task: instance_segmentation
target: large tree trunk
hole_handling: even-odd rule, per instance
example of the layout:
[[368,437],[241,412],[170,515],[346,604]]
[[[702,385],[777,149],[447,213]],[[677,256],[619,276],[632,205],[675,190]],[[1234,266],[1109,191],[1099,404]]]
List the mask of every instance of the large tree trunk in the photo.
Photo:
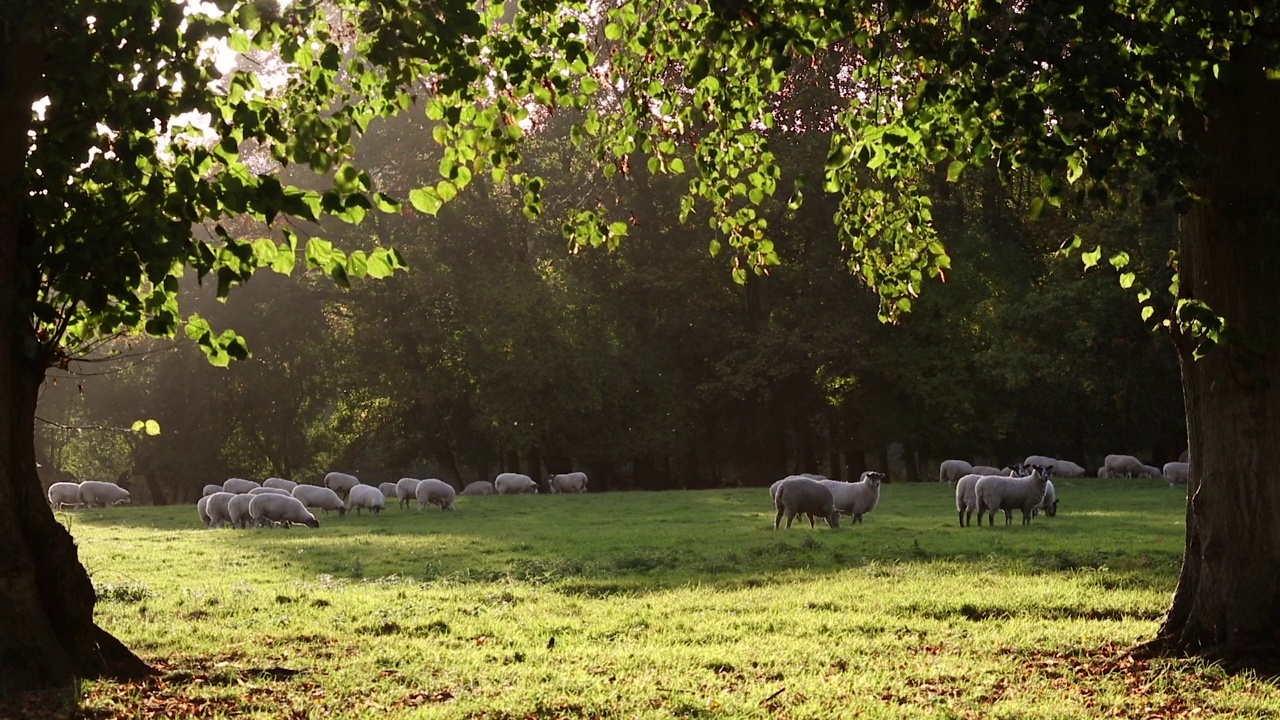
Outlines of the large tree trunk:
[[1280,265],[1280,139],[1275,123],[1280,114],[1280,83],[1267,80],[1259,64],[1237,62],[1225,68],[1208,99],[1209,112],[1187,126],[1214,165],[1198,189],[1203,198],[1183,219],[1180,231],[1180,297],[1203,302],[1225,320],[1229,335],[1202,360],[1191,358],[1195,338],[1178,335],[1192,467],[1188,491],[1185,559],[1173,601],[1157,637],[1141,649],[1148,653],[1202,656],[1235,668],[1280,669],[1280,517],[1280,336],[1280,295],[1275,285]]

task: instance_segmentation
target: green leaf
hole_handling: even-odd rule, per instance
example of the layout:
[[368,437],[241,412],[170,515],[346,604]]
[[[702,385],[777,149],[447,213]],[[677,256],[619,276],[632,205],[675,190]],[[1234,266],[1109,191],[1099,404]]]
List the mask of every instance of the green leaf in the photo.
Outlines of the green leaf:
[[1081,257],[1086,270],[1096,265],[1100,261],[1102,254],[1102,250],[1100,246],[1097,246],[1094,250],[1082,253]]
[[434,216],[437,214],[443,205],[443,203],[434,188],[419,188],[411,191],[409,195],[409,199],[414,208],[421,212]]
[[623,33],[622,27],[616,23],[608,23],[605,28],[605,34],[606,38],[612,41],[616,41],[621,40]]
[[1141,312],[1141,317],[1143,321],[1149,320],[1155,311],[1153,307],[1148,305],[1142,307]]
[[1135,280],[1135,274],[1131,272],[1126,272],[1121,275],[1119,279],[1120,286],[1125,289],[1131,288]]
[[964,161],[956,160],[950,163],[947,170],[947,181],[953,183],[958,181],[967,164]]

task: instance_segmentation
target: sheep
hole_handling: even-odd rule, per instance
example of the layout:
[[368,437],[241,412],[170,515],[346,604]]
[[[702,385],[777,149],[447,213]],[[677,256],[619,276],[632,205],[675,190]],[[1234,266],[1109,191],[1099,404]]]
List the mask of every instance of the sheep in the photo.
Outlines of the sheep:
[[378,515],[385,506],[385,495],[377,488],[369,485],[357,484],[350,488],[345,505],[348,513],[354,508],[359,513],[362,508],[368,508],[372,514]]
[[264,486],[262,487],[253,488],[248,491],[247,495],[270,494],[291,495],[291,491],[276,487],[268,487]]
[[390,500],[398,499],[397,488],[397,483],[385,482],[379,484],[378,488],[382,493],[385,499]]
[[247,527],[250,519],[250,503],[256,495],[251,493],[244,493],[240,494],[235,494],[229,501],[227,506],[230,523],[232,527],[243,529]]
[[1120,477],[1138,477],[1144,473],[1147,466],[1131,455],[1124,455],[1108,454],[1104,460],[1104,468],[1107,472],[1109,477],[1115,478]]
[[1162,469],[1163,475],[1170,487],[1178,485],[1187,484],[1189,477],[1189,463],[1180,461],[1166,463]]
[[[970,525],[972,514],[977,508],[976,483],[983,475],[969,474],[962,477],[957,481],[955,489],[956,507],[959,514],[959,523],[962,528]],[[981,523],[981,515],[978,519]]]
[[952,459],[943,461],[940,465],[939,472],[939,483],[945,482],[950,483],[954,482],[965,475],[973,472],[973,466],[969,463],[963,460]]
[[275,477],[266,478],[262,483],[263,487],[267,487],[278,488],[286,491],[286,493],[290,493],[299,483],[291,480]]
[[836,508],[834,499],[829,488],[819,481],[804,477],[790,476],[778,482],[770,491],[774,496],[776,512],[774,530],[778,529],[784,514],[787,519],[787,528],[789,529],[795,516],[802,513],[809,516],[811,527],[816,525],[814,517],[824,517],[831,528],[839,527],[839,512]]
[[1006,526],[1012,522],[1012,510],[1021,509],[1023,513],[1023,525],[1030,524],[1033,511],[1043,502],[1050,473],[1048,466],[1034,466],[1031,476],[1016,478],[993,476],[983,476],[976,481],[975,490],[980,525],[984,511],[988,512],[991,524],[994,525],[994,514],[997,509],[1005,511]]
[[843,482],[831,480],[818,481],[831,492],[837,511],[853,518],[852,522],[861,524],[864,515],[874,510],[879,501],[881,484],[884,479],[884,473],[869,471],[862,474],[858,482]]
[[1007,468],[1002,469],[991,466],[980,466],[973,466],[969,474],[1001,476],[1013,476],[1014,470]]
[[1140,473],[1139,472],[1139,477],[1146,478],[1162,478],[1163,474],[1161,469],[1154,466],[1144,464]]
[[327,513],[332,510],[336,510],[341,517],[347,510],[341,498],[332,489],[312,485],[299,484],[291,493],[294,498],[299,500],[307,508],[321,508]]
[[1052,467],[1057,461],[1056,459],[1048,456],[1032,455],[1028,455],[1021,464],[1025,466],[1033,467],[1044,466],[1052,468]]
[[407,509],[416,498],[416,488],[421,481],[418,479],[406,477],[398,480],[396,484],[397,488],[397,492],[396,496],[402,509]]
[[415,490],[419,513],[429,504],[438,505],[442,511],[447,510],[451,511],[456,510],[455,502],[456,492],[452,486],[439,479],[429,478],[421,480]]
[[548,477],[547,481],[548,491],[553,494],[558,493],[582,493],[587,491],[588,478],[586,474],[582,472],[574,472],[565,474],[553,474]]
[[538,492],[538,484],[527,475],[516,473],[500,473],[493,481],[497,494],[525,494]]
[[206,497],[205,512],[209,520],[207,527],[212,528],[219,528],[231,521],[229,503],[237,494],[226,492],[221,492]]
[[359,480],[354,476],[349,474],[338,472],[330,472],[324,478],[323,485],[332,490],[340,496],[345,499],[352,487],[361,484]]
[[60,510],[66,505],[70,505],[74,508],[78,508],[80,504],[79,483],[71,482],[55,482],[48,488],[47,497],[51,510]]
[[207,505],[209,500],[209,496],[201,496],[196,505],[198,515],[205,528],[209,528],[212,523],[207,511]]
[[1183,450],[1180,454],[1177,461],[1189,463],[1189,448]]
[[461,495],[472,496],[485,496],[495,494],[495,489],[493,483],[486,481],[477,481],[469,484],[462,490]]
[[216,493],[225,491],[223,485],[217,484],[207,484],[203,486],[202,493],[202,497],[206,497]]
[[1064,460],[1056,460],[1050,467],[1052,476],[1058,477],[1071,478],[1083,477],[1086,471],[1083,467],[1073,462]]
[[280,523],[287,528],[294,524],[303,524],[313,528],[319,528],[319,523],[312,513],[295,497],[270,494],[261,494],[253,497],[249,507],[250,515],[256,525],[267,526],[274,523]]
[[82,482],[78,487],[78,499],[81,504],[90,507],[103,507],[126,504],[133,504],[130,492],[111,482],[89,480]]
[[238,478],[229,478],[223,484],[223,491],[238,494],[247,493],[254,488],[261,487],[261,484],[255,481]]
[[1055,517],[1058,505],[1058,499],[1056,494],[1056,490],[1051,480],[1045,484],[1045,494],[1041,504],[1032,513],[1034,518],[1037,514],[1042,509],[1047,517]]

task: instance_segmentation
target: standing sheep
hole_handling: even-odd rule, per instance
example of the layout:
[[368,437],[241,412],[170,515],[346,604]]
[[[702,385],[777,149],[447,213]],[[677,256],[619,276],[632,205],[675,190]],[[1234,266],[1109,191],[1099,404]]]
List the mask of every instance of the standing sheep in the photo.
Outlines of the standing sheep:
[[497,494],[538,494],[538,484],[527,475],[516,473],[501,473],[493,481]]
[[980,526],[983,512],[989,512],[990,523],[994,526],[994,514],[996,510],[1004,510],[1007,525],[1012,523],[1012,510],[1019,509],[1023,512],[1023,525],[1030,524],[1033,512],[1043,502],[1050,475],[1049,467],[1043,465],[1034,467],[1030,476],[1015,478],[1011,477],[983,476],[976,482],[975,489]]
[[48,488],[47,497],[51,510],[61,510],[67,504],[77,509],[80,505],[80,496],[79,483],[71,482],[55,482]]
[[964,460],[951,459],[943,461],[940,465],[939,472],[939,482],[953,483],[965,475],[974,472],[972,465]]
[[196,504],[197,513],[204,527],[208,529],[212,523],[207,511],[207,505],[210,497],[207,495],[201,497]]
[[386,500],[398,500],[397,483],[385,482],[379,484],[378,488]]
[[224,488],[223,485],[217,484],[207,484],[203,486],[202,493],[202,497],[206,497],[218,492],[223,492]]
[[78,498],[80,503],[88,507],[103,507],[127,504],[133,504],[130,493],[114,483],[103,481],[95,481],[89,480],[81,483],[78,487]]
[[266,478],[262,483],[263,487],[278,488],[286,491],[286,493],[291,493],[293,489],[299,484],[291,480],[275,477]]
[[[250,520],[250,502],[257,496],[253,493],[244,493],[234,495],[227,504],[229,520],[232,527],[243,529],[247,528]],[[256,493],[259,495],[264,493]]]
[[1057,460],[1050,466],[1052,477],[1073,478],[1083,477],[1086,471],[1083,467],[1073,462],[1064,460]]
[[231,521],[229,506],[231,500],[238,495],[228,492],[221,492],[205,497],[205,512],[209,519],[208,528],[220,528]]
[[1043,466],[1052,468],[1057,461],[1056,459],[1048,456],[1030,455],[1022,463],[1024,466],[1033,467]]
[[261,494],[253,497],[249,507],[250,515],[255,525],[266,527],[275,523],[280,523],[288,529],[293,524],[303,524],[313,528],[319,528],[319,523],[316,519],[300,501],[294,497],[271,494]]
[[306,508],[321,508],[327,513],[332,510],[337,511],[341,517],[347,510],[341,498],[331,489],[312,485],[300,484],[292,490],[292,496],[302,502]]
[[1058,499],[1056,494],[1056,490],[1051,480],[1046,483],[1044,497],[1040,505],[1033,512],[1033,517],[1037,515],[1038,511],[1043,510],[1047,517],[1055,517],[1058,505]]
[[586,474],[582,472],[573,472],[565,474],[553,474],[549,476],[547,481],[548,491],[553,494],[562,493],[581,493],[586,492],[588,482],[588,478]]
[[1001,469],[990,466],[974,466],[969,474],[986,475],[1010,476],[1015,472],[1008,468]]
[[836,510],[842,514],[852,516],[854,523],[861,523],[864,515],[874,510],[878,503],[882,483],[884,479],[884,473],[869,471],[862,473],[859,481],[849,483],[831,480],[818,481],[831,492]]
[[340,496],[345,499],[350,490],[361,482],[353,475],[336,471],[330,472],[324,476],[323,485],[332,490]]
[[358,515],[362,508],[369,509],[373,515],[378,515],[385,506],[385,496],[379,488],[368,485],[358,484],[350,488],[347,496],[346,507],[348,513],[354,508]]
[[[970,525],[972,514],[977,508],[976,482],[983,476],[976,474],[969,474],[964,476],[957,481],[955,491],[956,507],[959,514],[959,523],[962,528]],[[981,524],[981,514],[978,520]]]
[[1187,484],[1189,479],[1189,462],[1167,462],[1162,469],[1163,475],[1170,487]]
[[416,487],[416,496],[419,513],[429,504],[438,505],[442,511],[447,510],[451,511],[456,510],[455,502],[456,492],[452,486],[439,479],[429,478],[422,480]]
[[824,517],[831,528],[839,527],[839,513],[836,509],[834,499],[830,490],[820,482],[808,478],[792,476],[784,479],[777,484],[774,493],[776,512],[774,530],[778,529],[784,514],[787,520],[787,528],[791,527],[794,517],[799,514],[805,514],[809,516],[812,528],[816,525],[814,517]]
[[229,478],[223,484],[223,491],[238,494],[246,493],[255,488],[261,487],[261,484],[255,481],[238,478]]
[[[1104,468],[1107,472],[1107,476],[1112,478],[1127,477],[1141,477],[1146,470],[1146,466],[1134,456],[1129,455],[1109,454],[1104,458]],[[1098,477],[1103,477],[1101,470]]]
[[416,490],[418,485],[421,481],[418,479],[406,477],[398,480],[396,484],[397,489],[396,496],[402,509],[407,509],[416,498]]
[[486,481],[477,481],[469,484],[462,490],[461,495],[470,496],[485,496],[495,494],[495,489],[493,483]]

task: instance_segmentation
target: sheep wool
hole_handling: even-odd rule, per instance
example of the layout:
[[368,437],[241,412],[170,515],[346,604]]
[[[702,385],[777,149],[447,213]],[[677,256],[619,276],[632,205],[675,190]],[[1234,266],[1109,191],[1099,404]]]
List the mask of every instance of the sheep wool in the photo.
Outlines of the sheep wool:
[[588,483],[588,478],[586,474],[582,472],[573,472],[565,474],[553,474],[548,477],[547,485],[549,493],[581,493],[586,492]]
[[861,523],[864,515],[875,509],[880,497],[880,490],[884,477],[883,473],[870,471],[862,473],[858,482],[847,483],[833,480],[824,480],[818,481],[831,492],[835,507],[839,513],[851,516],[854,523]]
[[456,491],[451,485],[439,479],[433,478],[428,478],[422,480],[416,487],[416,497],[419,511],[423,510],[427,505],[438,505],[442,511],[451,511],[456,510],[455,502]]
[[976,482],[977,510],[981,526],[984,511],[988,513],[993,526],[995,510],[1004,510],[1007,525],[1012,523],[1012,510],[1017,509],[1023,510],[1023,525],[1030,524],[1033,512],[1043,502],[1050,475],[1049,466],[1040,465],[1033,468],[1030,476],[1018,477],[983,476]]
[[952,459],[943,461],[940,465],[939,472],[939,482],[953,483],[965,475],[974,472],[973,466],[965,460]]
[[804,477],[791,476],[778,482],[773,490],[776,510],[774,529],[778,529],[785,514],[787,527],[791,527],[794,517],[799,514],[808,514],[812,528],[816,525],[814,518],[819,517],[825,518],[831,528],[837,528],[839,524],[839,516],[832,493],[822,482]]
[[421,480],[418,479],[406,477],[398,480],[396,484],[397,490],[396,496],[402,509],[407,509],[416,498],[416,489]]
[[477,481],[469,484],[462,490],[461,495],[470,496],[485,496],[495,494],[495,489],[493,483],[486,481]]
[[346,508],[349,513],[354,508],[358,514],[363,509],[368,509],[373,515],[378,515],[385,506],[385,496],[379,488],[368,485],[358,484],[350,488],[347,497]]
[[312,528],[319,528],[319,522],[297,497],[272,494],[262,494],[252,497],[249,507],[250,515],[256,525],[265,526],[278,523],[287,528],[295,524],[302,524]]

